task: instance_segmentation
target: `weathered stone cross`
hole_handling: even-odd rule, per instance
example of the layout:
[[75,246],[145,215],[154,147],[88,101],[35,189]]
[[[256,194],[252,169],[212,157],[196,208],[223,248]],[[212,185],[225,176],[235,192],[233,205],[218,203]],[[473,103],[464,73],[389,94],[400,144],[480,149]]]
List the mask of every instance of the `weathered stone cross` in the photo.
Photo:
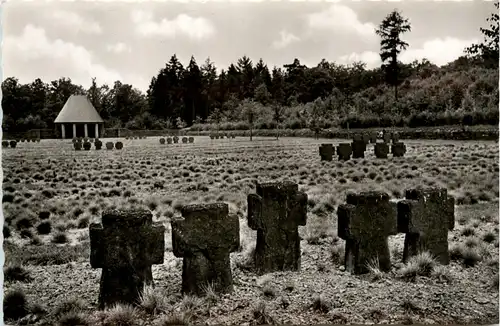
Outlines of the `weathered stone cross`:
[[371,192],[364,192],[357,194],[347,194],[347,204],[339,205],[337,212],[338,216],[338,236],[346,241],[345,256],[345,266],[347,270],[355,274],[361,274],[368,271],[367,264],[373,261],[377,263],[382,271],[387,271],[391,269],[390,254],[387,237],[391,235],[397,234],[397,220],[396,207],[389,202],[389,197],[386,193],[373,191]]
[[298,225],[306,225],[307,217],[307,194],[298,191],[298,184],[288,181],[271,183],[261,183],[256,185],[256,194],[248,194],[248,226],[257,232],[257,241],[255,253],[255,266],[258,273],[262,274],[275,271],[300,270],[300,238],[298,232]]
[[215,204],[192,205],[184,206],[181,210],[184,219],[171,220],[173,252],[176,257],[183,257],[182,292],[186,294],[194,294],[201,295],[209,283],[213,285],[216,292],[230,292],[234,289],[230,261],[230,253],[236,251],[239,247],[240,242],[238,217],[234,215],[228,215],[228,205],[224,203],[213,203]]
[[446,188],[428,188],[426,189],[408,189],[405,194],[406,200],[398,202],[398,232],[406,233],[403,257],[405,263],[409,257],[416,255],[420,252],[425,251],[429,251],[442,264],[449,264],[448,239],[448,230],[453,230],[454,226],[454,208],[455,202],[453,197],[448,197]]
[[153,284],[151,264],[163,264],[164,250],[164,233],[165,229],[163,225],[153,225],[151,212],[144,210],[113,210],[102,213],[102,223],[93,223],[89,226],[90,246],[91,244],[90,262],[92,268],[102,268],[99,299],[99,310],[112,306],[117,303],[137,304],[139,298],[145,284]]

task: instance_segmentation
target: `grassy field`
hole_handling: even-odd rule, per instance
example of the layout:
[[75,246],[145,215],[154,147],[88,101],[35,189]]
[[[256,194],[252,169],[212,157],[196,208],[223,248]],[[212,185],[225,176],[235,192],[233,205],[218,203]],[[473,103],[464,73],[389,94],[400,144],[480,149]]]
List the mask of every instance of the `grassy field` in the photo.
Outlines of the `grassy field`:
[[[274,324],[365,323],[498,323],[498,170],[498,143],[483,141],[406,141],[407,153],[404,158],[375,159],[372,145],[368,146],[366,158],[342,162],[320,162],[318,144],[326,142],[337,144],[341,140],[316,140],[309,138],[255,138],[252,143],[246,138],[211,140],[205,136],[195,138],[195,144],[160,145],[158,137],[139,140],[123,140],[124,150],[75,152],[69,140],[43,140],[39,143],[20,143],[16,149],[2,149],[3,178],[4,248],[6,258],[4,269],[4,311],[23,318],[11,323],[78,325]],[[344,243],[336,234],[336,209],[349,191],[384,190],[394,199],[400,199],[406,188],[421,186],[443,186],[457,199],[455,229],[448,234],[452,263],[442,267],[424,253],[406,264],[401,264],[404,235],[389,237],[393,267],[391,273],[382,273],[374,266],[368,275],[352,276],[342,267]],[[164,264],[152,267],[156,287],[146,291],[140,308],[121,306],[102,312],[96,311],[101,271],[90,268],[88,223],[98,219],[103,209],[142,207],[152,210],[155,221],[163,221],[166,227],[166,248]],[[231,255],[235,290],[233,294],[217,296],[210,289],[203,298],[180,296],[182,259],[173,257],[169,219],[178,215],[181,205],[222,201],[229,204],[230,212],[240,217],[241,249]],[[250,268],[256,235],[246,224],[246,196],[255,190],[254,182],[293,180],[309,195],[307,225],[298,229],[302,237],[302,270],[298,272],[275,273],[257,277]]]

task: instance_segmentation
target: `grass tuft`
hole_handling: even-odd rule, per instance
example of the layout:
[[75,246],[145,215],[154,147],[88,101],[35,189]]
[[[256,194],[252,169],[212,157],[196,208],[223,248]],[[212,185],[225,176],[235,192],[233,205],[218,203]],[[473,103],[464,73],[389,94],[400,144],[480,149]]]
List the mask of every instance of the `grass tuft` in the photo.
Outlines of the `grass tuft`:
[[4,320],[17,320],[27,315],[28,311],[27,299],[23,291],[18,289],[14,289],[4,295],[3,306]]

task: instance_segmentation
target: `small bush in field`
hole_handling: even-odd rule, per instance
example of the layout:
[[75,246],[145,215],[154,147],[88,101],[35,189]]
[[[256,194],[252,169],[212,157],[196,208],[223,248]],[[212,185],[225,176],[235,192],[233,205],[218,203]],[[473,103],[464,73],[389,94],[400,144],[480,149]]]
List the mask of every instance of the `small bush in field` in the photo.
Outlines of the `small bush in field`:
[[30,282],[32,279],[29,273],[24,267],[19,264],[6,264],[3,269],[4,273],[4,280],[8,282],[18,281],[23,282]]
[[57,244],[61,244],[66,243],[68,242],[68,238],[66,233],[60,231],[53,235],[52,242]]
[[36,228],[38,233],[39,234],[43,235],[50,234],[50,233],[52,230],[52,225],[50,221],[43,221],[39,223]]
[[26,297],[24,293],[20,290],[15,289],[9,292],[4,295],[3,306],[4,320],[17,320],[27,315],[28,311],[28,306]]

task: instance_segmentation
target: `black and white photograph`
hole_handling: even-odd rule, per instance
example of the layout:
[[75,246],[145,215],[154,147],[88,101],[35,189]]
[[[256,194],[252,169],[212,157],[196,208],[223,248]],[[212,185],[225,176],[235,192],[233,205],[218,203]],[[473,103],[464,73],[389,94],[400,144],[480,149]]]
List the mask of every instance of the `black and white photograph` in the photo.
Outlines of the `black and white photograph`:
[[499,1],[471,0],[300,1],[296,0],[73,0],[5,0],[0,4],[1,38],[1,140],[3,296],[2,325],[67,326],[268,325],[432,325],[494,325],[499,323]]

